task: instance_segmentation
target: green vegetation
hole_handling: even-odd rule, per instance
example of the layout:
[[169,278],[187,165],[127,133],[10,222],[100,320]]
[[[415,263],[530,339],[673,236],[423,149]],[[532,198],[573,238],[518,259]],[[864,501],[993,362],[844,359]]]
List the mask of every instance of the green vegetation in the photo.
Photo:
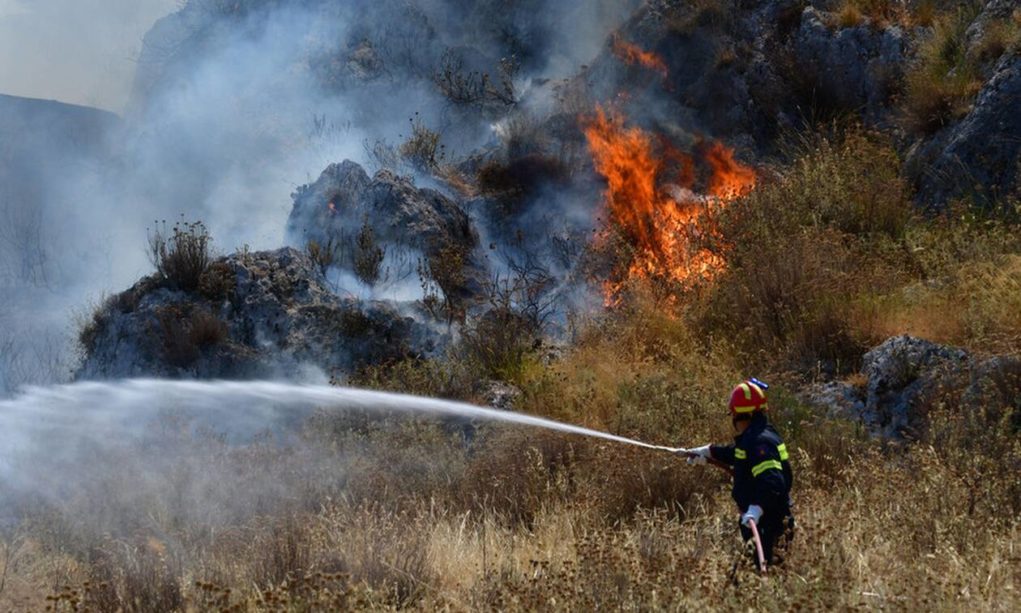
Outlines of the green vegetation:
[[968,2],[949,10],[933,14],[931,36],[920,44],[916,65],[906,76],[903,106],[907,128],[921,134],[930,134],[966,114],[992,66],[1004,53],[1021,48],[1021,11],[1016,11],[1007,19],[990,21],[983,26],[977,39],[969,40],[968,32],[984,3]]

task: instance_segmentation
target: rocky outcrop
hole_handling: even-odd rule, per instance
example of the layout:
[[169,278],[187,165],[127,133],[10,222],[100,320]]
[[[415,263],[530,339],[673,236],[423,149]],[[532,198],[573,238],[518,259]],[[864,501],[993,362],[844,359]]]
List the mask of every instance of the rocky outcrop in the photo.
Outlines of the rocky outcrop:
[[932,139],[916,146],[908,160],[909,165],[920,169],[919,190],[921,200],[938,208],[954,197],[965,196],[977,196],[981,201],[1009,195],[1021,188],[1021,87],[1021,52],[1004,56],[996,65],[991,79],[983,86],[967,116],[938,134]]
[[303,254],[289,247],[275,251],[236,254],[216,261],[204,274],[198,292],[186,292],[162,285],[156,277],[147,277],[130,289],[108,300],[82,334],[85,358],[76,378],[82,379],[152,376],[219,378],[298,376],[311,367],[332,376],[341,376],[356,367],[410,356],[429,355],[445,338],[400,312],[397,304],[341,299],[331,292],[313,263]]
[[288,234],[292,243],[304,245],[313,240],[320,246],[329,245],[338,252],[334,265],[356,272],[358,250],[377,249],[379,254],[408,252],[422,255],[434,266],[439,262],[460,261],[463,271],[458,277],[458,291],[467,296],[476,291],[485,273],[476,252],[479,240],[469,215],[458,203],[436,190],[416,187],[411,179],[383,169],[370,179],[362,167],[350,160],[328,166],[314,183],[300,187],[293,195],[293,206],[288,222]]
[[926,429],[929,411],[934,408],[933,399],[954,399],[957,405],[952,408],[960,411],[1021,409],[1021,359],[1011,356],[986,357],[974,356],[963,350],[908,336],[897,336],[889,339],[865,354],[859,383],[830,382],[809,387],[800,395],[808,404],[824,408],[832,414],[860,420],[873,434],[891,439],[916,438]]
[[830,98],[829,103],[839,108],[860,109],[865,117],[875,122],[881,121],[898,83],[902,80],[908,44],[904,31],[898,26],[878,28],[866,21],[854,27],[830,28],[826,15],[811,6],[802,13],[801,22],[792,42],[796,63],[812,80],[815,87]]

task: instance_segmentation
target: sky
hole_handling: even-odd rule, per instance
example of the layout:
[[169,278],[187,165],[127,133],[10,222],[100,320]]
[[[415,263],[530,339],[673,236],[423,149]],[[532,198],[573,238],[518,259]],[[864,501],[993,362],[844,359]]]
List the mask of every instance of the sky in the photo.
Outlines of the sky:
[[100,108],[120,113],[127,103],[143,36],[156,20],[177,9],[182,0],[0,0],[0,93],[19,96],[48,99]]

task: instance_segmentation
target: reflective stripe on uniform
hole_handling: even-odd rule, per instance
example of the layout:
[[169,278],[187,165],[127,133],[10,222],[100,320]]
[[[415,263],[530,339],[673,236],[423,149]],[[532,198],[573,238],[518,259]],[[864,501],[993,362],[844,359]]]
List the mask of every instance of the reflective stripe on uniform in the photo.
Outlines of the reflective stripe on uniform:
[[780,444],[777,448],[779,455],[781,461],[786,461],[790,458],[786,448],[785,444]]
[[768,470],[772,469],[783,470],[780,461],[774,460],[766,460],[752,467],[751,471],[753,478]]
[[747,459],[747,454],[745,450],[739,448],[735,448],[734,453],[735,460],[736,459]]

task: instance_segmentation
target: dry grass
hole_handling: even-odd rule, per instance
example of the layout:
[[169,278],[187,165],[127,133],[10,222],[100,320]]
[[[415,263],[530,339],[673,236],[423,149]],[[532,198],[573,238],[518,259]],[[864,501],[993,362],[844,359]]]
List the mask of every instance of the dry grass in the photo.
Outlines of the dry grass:
[[966,31],[977,13],[977,5],[967,5],[952,12],[943,14],[935,19],[933,35],[919,46],[917,65],[906,74],[903,104],[906,125],[909,129],[922,134],[933,133],[967,113],[983,82],[979,61],[967,48]]
[[896,249],[913,220],[908,188],[898,174],[899,160],[891,148],[873,137],[855,132],[805,141],[793,149],[794,161],[786,171],[762,184],[746,198],[730,206],[721,220],[722,239],[718,248],[728,261],[728,269],[700,301],[689,307],[687,314],[703,336],[729,339],[744,365],[759,369],[838,372],[854,370],[864,350],[876,340],[873,331],[859,325],[857,299],[902,285],[903,270]]
[[[57,610],[137,611],[206,610],[296,611],[329,609],[508,610],[621,608],[626,609],[840,609],[855,608],[1012,610],[1018,606],[1021,569],[1014,544],[1020,536],[1021,489],[1009,477],[1021,461],[1017,439],[998,420],[962,423],[958,412],[937,412],[933,442],[895,452],[831,428],[840,423],[813,416],[780,395],[776,407],[797,467],[797,538],[785,561],[766,581],[754,576],[736,534],[735,518],[723,479],[708,468],[691,468],[672,457],[535,433],[488,431],[472,453],[454,452],[433,429],[377,430],[363,456],[348,465],[348,494],[332,498],[307,498],[291,511],[273,511],[205,532],[194,520],[141,528],[134,536],[86,536],[73,526],[60,532],[85,539],[77,549],[46,536],[46,523],[23,529],[9,562],[8,591],[0,594],[6,607],[41,609],[48,595]],[[258,465],[284,459],[272,451]],[[701,420],[718,421],[718,407]],[[972,471],[989,471],[978,481]]]
[[890,25],[910,25],[914,20],[911,12],[903,2],[892,0],[842,0],[835,11],[834,21],[833,25],[840,28],[853,27],[860,25],[866,21],[874,28],[884,28]]
[[[59,506],[28,507],[28,522],[4,533],[6,584],[0,599],[4,608],[113,611],[230,610],[265,611],[352,610],[525,610],[790,609],[828,610],[857,608],[1014,610],[1021,605],[1021,564],[1015,544],[1021,535],[1021,444],[1017,402],[1021,376],[1009,375],[981,395],[984,409],[967,398],[968,375],[949,379],[926,410],[930,426],[915,443],[890,448],[866,438],[858,427],[802,405],[780,384],[771,389],[772,418],[787,440],[796,471],[797,538],[785,561],[766,580],[756,577],[736,533],[736,516],[723,474],[658,452],[533,430],[451,421],[433,423],[365,413],[319,413],[300,426],[300,438],[236,444],[169,424],[119,453],[91,458],[89,484],[75,488]],[[646,295],[637,294],[610,316],[581,325],[575,344],[549,366],[534,361],[514,375],[523,392],[519,409],[658,443],[678,445],[727,440],[724,399],[745,360],[723,335],[709,339]],[[958,245],[916,254],[916,268],[935,275],[965,255],[992,277],[961,273],[977,303],[991,306],[1011,297],[1007,279],[1015,283],[1020,259],[1005,256],[998,267],[979,263],[982,256],[1004,250],[999,232],[981,224]],[[442,395],[473,366],[453,361],[410,363],[375,372],[377,386]],[[1008,304],[977,319],[997,329],[1006,325]],[[931,246],[944,241],[909,228],[902,235]],[[982,297],[979,285],[1003,287]]]

